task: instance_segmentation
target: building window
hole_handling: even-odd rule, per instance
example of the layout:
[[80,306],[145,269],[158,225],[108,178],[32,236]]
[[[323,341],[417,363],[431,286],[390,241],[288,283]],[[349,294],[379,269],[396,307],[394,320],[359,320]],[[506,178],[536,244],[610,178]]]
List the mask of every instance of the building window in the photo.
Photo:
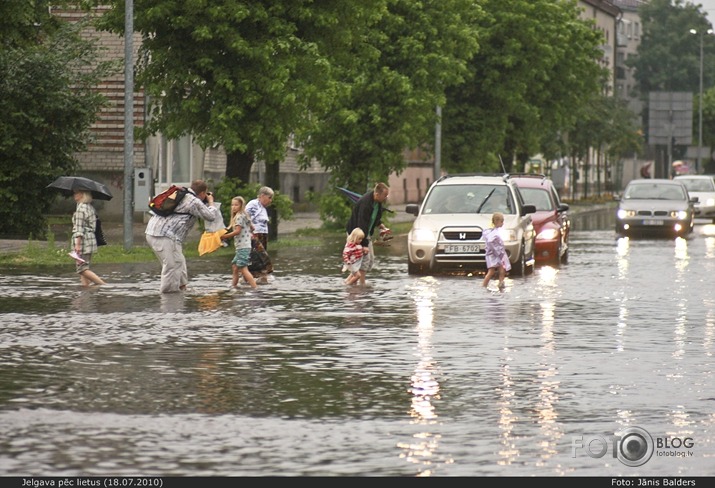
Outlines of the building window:
[[155,181],[158,187],[162,188],[167,187],[172,184],[187,185],[191,182],[193,171],[193,165],[192,144],[191,137],[187,135],[177,139],[168,139],[163,136],[159,136],[156,145],[156,150],[150,152],[148,158],[149,165],[153,168],[155,176]]

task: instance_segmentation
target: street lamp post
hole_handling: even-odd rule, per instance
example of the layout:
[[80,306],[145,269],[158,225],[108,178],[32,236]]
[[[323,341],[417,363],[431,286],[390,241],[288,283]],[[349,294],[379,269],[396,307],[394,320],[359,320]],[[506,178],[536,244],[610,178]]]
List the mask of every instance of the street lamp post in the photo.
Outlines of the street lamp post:
[[690,29],[690,34],[696,34],[700,33],[699,67],[699,87],[698,110],[698,139],[697,150],[696,173],[700,173],[701,163],[702,132],[703,90],[703,45],[704,33],[713,34],[714,30],[709,29],[705,32],[694,29]]

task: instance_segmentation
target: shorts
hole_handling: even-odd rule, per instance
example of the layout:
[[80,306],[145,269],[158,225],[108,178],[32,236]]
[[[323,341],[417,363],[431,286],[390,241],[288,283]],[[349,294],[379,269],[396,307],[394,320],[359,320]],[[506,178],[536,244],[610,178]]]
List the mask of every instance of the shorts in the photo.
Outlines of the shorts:
[[93,256],[90,254],[80,254],[80,257],[86,262],[80,263],[76,261],[76,274],[80,274],[85,271],[90,269],[91,257]]
[[372,270],[374,263],[374,249],[372,240],[368,240],[368,252],[364,254],[361,261],[360,270],[368,272]]
[[344,263],[342,271],[344,272],[348,271],[351,273],[356,273],[359,271],[363,261],[364,257],[359,259],[355,262],[351,264]]
[[234,266],[235,265],[240,268],[247,267],[250,263],[250,256],[251,248],[241,248],[236,250],[235,255],[231,262]]

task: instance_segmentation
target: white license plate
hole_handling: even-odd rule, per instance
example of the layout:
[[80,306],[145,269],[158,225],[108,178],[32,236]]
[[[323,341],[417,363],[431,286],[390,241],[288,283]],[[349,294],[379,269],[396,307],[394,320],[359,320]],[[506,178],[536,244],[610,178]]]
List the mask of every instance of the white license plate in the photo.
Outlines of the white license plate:
[[479,253],[482,249],[481,245],[477,244],[457,244],[453,245],[445,245],[445,253]]
[[663,220],[655,219],[644,219],[643,221],[643,225],[650,225],[657,226],[661,226],[665,223],[664,222]]

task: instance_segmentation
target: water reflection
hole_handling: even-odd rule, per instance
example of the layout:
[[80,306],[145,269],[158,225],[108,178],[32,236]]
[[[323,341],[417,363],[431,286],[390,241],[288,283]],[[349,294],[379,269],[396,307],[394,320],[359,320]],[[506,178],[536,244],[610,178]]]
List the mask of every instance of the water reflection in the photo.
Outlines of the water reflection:
[[429,476],[433,474],[434,456],[438,448],[441,436],[427,427],[435,424],[438,416],[435,410],[434,401],[439,400],[440,389],[436,373],[436,367],[433,351],[432,341],[434,324],[434,301],[437,295],[436,288],[440,285],[434,277],[425,277],[416,281],[409,291],[415,306],[418,361],[411,378],[411,407],[409,411],[414,423],[424,428],[413,435],[413,441],[407,445],[398,444],[404,451],[403,455],[408,461],[423,466],[418,476]]
[[[0,471],[6,474],[95,475],[238,476],[593,476],[709,475],[715,472],[715,417],[712,406],[715,383],[715,302],[710,287],[715,269],[715,235],[698,234],[684,241],[619,239],[611,229],[574,232],[568,265],[538,267],[533,275],[508,278],[504,294],[482,290],[479,277],[415,277],[407,274],[403,247],[381,248],[367,287],[345,287],[338,269],[342,239],[322,254],[282,250],[273,262],[282,264],[266,286],[232,292],[226,259],[192,262],[192,290],[184,294],[158,295],[158,269],[110,267],[99,271],[114,280],[110,287],[82,291],[72,271],[0,274],[0,307],[4,320],[0,330]],[[640,468],[631,468],[610,457],[596,459],[570,450],[572,436],[608,436],[628,426],[640,426],[655,435],[692,436],[696,442],[692,459],[655,458]]]

